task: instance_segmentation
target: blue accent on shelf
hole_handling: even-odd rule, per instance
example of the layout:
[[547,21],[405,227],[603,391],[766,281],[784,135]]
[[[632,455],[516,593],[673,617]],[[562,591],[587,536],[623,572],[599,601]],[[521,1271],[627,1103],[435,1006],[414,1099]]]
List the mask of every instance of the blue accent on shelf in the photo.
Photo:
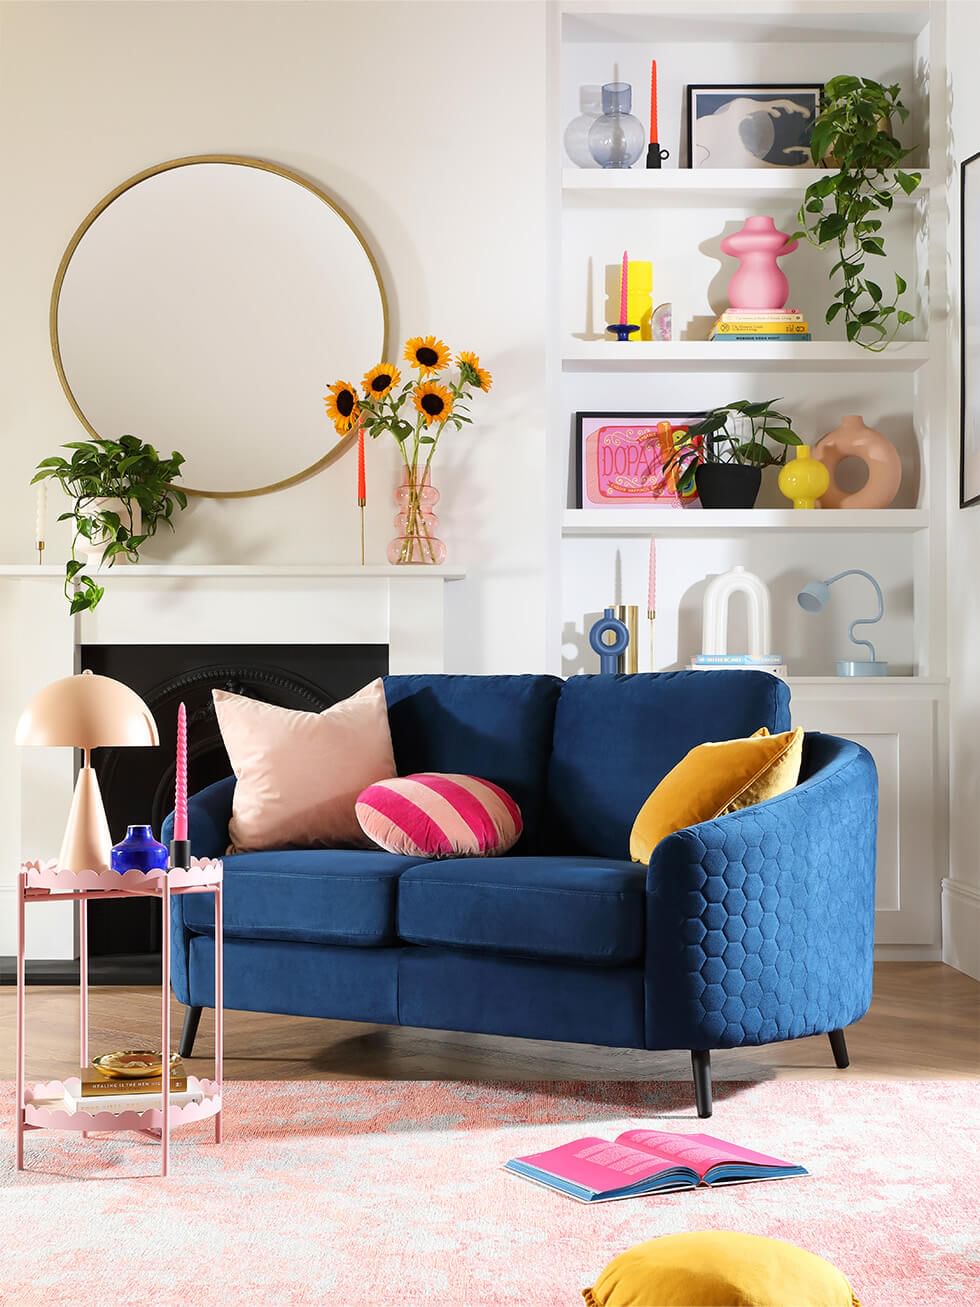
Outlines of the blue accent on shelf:
[[[602,618],[594,623],[589,634],[590,645],[599,658],[601,675],[615,675],[620,669],[620,657],[627,649],[629,642],[629,632],[627,626],[615,617],[613,608],[606,608]],[[602,637],[608,632],[612,632],[616,637],[613,642],[605,642]]]
[[149,825],[129,825],[126,837],[112,848],[110,858],[111,869],[121,874],[132,869],[147,871],[167,868],[169,857],[166,845],[156,840]]

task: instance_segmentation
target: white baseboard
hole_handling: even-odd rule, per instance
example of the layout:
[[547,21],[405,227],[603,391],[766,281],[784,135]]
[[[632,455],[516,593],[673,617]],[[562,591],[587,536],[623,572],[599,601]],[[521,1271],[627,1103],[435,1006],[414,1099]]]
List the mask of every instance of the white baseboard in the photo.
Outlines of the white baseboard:
[[943,942],[942,961],[980,981],[980,888],[963,881],[945,878],[942,882],[942,926]]
[[876,962],[919,962],[938,961],[942,960],[942,950],[940,945],[877,945],[874,950],[874,958]]

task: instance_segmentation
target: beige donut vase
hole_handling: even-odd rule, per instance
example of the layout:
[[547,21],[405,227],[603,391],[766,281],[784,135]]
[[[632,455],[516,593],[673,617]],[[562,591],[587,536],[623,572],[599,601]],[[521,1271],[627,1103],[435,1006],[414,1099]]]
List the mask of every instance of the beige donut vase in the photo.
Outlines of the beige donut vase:
[[[830,486],[819,502],[822,509],[885,509],[894,501],[902,480],[901,458],[894,445],[879,432],[865,425],[862,416],[852,415],[843,417],[839,426],[821,439],[814,448],[814,456],[825,465],[830,475]],[[864,462],[868,470],[868,479],[860,490],[850,493],[841,490],[836,483],[836,470],[841,459],[854,456]]]

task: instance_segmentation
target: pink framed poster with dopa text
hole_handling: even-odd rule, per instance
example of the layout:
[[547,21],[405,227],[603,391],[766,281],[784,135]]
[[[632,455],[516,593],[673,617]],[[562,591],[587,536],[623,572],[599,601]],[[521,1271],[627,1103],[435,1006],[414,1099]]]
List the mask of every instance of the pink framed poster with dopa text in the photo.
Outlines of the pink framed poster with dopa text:
[[693,476],[693,466],[679,474],[676,468],[664,474],[664,466],[676,446],[677,437],[703,418],[703,413],[610,414],[579,412],[576,416],[577,506],[582,508],[638,506],[699,507]]

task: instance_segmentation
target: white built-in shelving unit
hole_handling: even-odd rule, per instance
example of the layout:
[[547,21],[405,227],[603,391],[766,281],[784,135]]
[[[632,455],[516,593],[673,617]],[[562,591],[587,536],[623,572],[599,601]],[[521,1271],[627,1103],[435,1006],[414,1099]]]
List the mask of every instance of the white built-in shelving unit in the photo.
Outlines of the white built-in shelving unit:
[[[947,139],[943,5],[924,0],[783,0],[559,0],[552,30],[552,129],[556,161],[551,173],[555,306],[551,344],[550,460],[560,483],[553,507],[552,668],[565,674],[598,669],[586,635],[597,613],[616,596],[645,608],[648,540],[658,541],[658,618],[653,656],[641,619],[641,670],[683,667],[700,642],[700,601],[706,577],[740,563],[763,576],[773,593],[774,642],[789,664],[797,721],[860,738],[876,755],[882,782],[878,944],[912,956],[938,956],[939,879],[945,860],[939,817],[946,794],[945,467],[951,442],[945,372]],[[887,286],[897,271],[910,283],[906,306],[917,315],[888,350],[874,354],[846,342],[841,323],[824,323],[834,253],[806,246],[784,260],[793,303],[810,320],[813,341],[762,344],[707,341],[735,264],[720,254],[719,241],[752,214],[770,214],[782,230],[793,231],[803,190],[827,170],[687,169],[686,85],[819,82],[842,72],[898,83],[912,114],[897,134],[915,148],[902,167],[923,172],[922,186],[910,197],[898,195],[884,227],[888,252],[877,280]],[[859,413],[896,443],[903,460],[903,488],[890,510],[793,512],[767,474],[756,510],[723,512],[670,509],[582,509],[575,504],[575,412],[696,412],[737,399],[776,398],[813,443],[848,413]],[[583,89],[622,79],[634,86],[634,112],[646,123],[650,58],[658,62],[660,139],[671,155],[661,170],[606,171],[585,165]],[[867,568],[883,583],[888,615],[872,635],[896,675],[881,683],[834,678],[835,659],[845,656],[847,624],[871,607],[860,581],[841,582],[827,611],[816,618],[800,611],[794,597],[804,582],[850,567]],[[654,303],[672,303],[673,341],[614,343],[606,333],[623,249],[654,266]]]

